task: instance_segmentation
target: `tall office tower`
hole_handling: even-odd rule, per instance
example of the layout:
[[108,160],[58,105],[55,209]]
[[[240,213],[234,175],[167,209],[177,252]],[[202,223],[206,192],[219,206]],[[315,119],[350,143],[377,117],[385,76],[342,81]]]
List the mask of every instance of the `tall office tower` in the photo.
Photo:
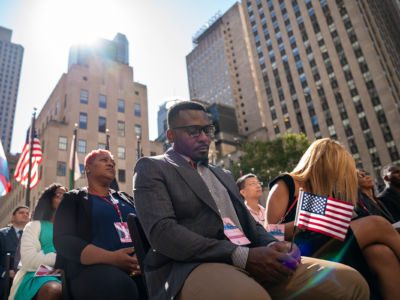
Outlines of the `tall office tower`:
[[269,138],[273,139],[287,131],[304,132],[311,139],[325,137],[330,137],[338,140],[344,144],[354,157],[358,165],[374,173],[376,178],[380,177],[379,172],[382,166],[390,162],[400,162],[399,150],[400,146],[399,74],[398,59],[392,60],[390,55],[400,55],[387,50],[395,47],[385,42],[389,37],[382,28],[389,30],[391,25],[385,19],[378,16],[374,10],[381,1],[363,0],[337,0],[333,1],[319,0],[276,0],[244,0],[242,4],[250,34],[249,39],[252,56],[256,59],[254,68],[257,74],[256,89],[261,91],[262,101],[261,118],[268,131]]
[[157,115],[158,132],[158,136],[155,141],[156,142],[161,143],[163,148],[164,152],[172,145],[168,140],[166,132],[168,128],[167,119],[167,117],[168,109],[176,103],[184,100],[182,99],[171,99],[173,100],[168,100],[163,103],[159,106],[159,109]]
[[[61,77],[38,116],[36,123],[37,132],[42,145],[43,161],[39,167],[40,182],[31,192],[31,204],[33,207],[43,189],[55,181],[69,187],[69,160],[74,129],[77,128],[77,151],[81,178],[75,182],[75,187],[81,187],[86,185],[83,166],[85,156],[93,149],[106,148],[107,142],[116,162],[117,179],[120,190],[132,194],[132,176],[133,168],[139,156],[161,154],[163,146],[149,143],[147,97],[147,91],[146,86],[133,81],[133,68],[116,58],[97,49],[81,48],[81,53],[90,53],[84,59],[80,59],[75,63],[70,63],[68,72]],[[5,208],[6,203],[12,203],[11,209],[18,204],[25,204],[25,188],[20,184],[12,181],[13,188],[8,201],[0,201],[0,221],[9,219],[10,211]]]
[[254,80],[254,57],[250,53],[245,17],[241,3],[237,3],[222,15],[218,14],[214,17],[196,33],[193,39],[194,49],[186,56],[190,97],[210,104],[217,103],[230,106],[235,108],[240,133],[248,135],[253,134],[264,127],[261,121],[260,112],[262,105],[258,102],[257,93],[261,92],[255,89]]
[[3,146],[6,153],[10,151],[11,142],[18,91],[24,48],[20,45],[15,44],[11,42],[12,31],[6,28],[0,26],[0,102],[0,135]]

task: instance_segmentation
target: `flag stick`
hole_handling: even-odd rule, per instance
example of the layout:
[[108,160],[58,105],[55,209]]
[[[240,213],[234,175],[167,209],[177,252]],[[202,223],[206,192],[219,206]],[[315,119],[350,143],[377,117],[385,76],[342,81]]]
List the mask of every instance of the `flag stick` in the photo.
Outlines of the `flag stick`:
[[[106,150],[110,151],[110,132],[108,128],[106,130]],[[116,179],[116,177],[114,177],[114,178],[110,185],[110,188],[116,191],[119,191],[119,187],[118,183]]]
[[296,233],[296,226],[298,223],[299,213],[302,203],[303,196],[303,192],[304,192],[302,187],[300,187],[299,190],[298,199],[297,203],[295,219],[293,233],[291,241],[290,251],[292,251],[292,248],[293,246]]
[[293,229],[293,234],[292,236],[290,248],[289,252],[292,252],[293,248],[294,240],[295,240],[295,236],[297,232],[296,230],[297,228],[295,225]]
[[70,174],[70,182],[69,186],[70,190],[74,189],[75,177],[75,156],[77,140],[77,124],[75,124],[75,127],[73,133],[73,142],[71,152],[72,158],[71,162],[72,164]]
[[29,144],[30,142],[29,149],[29,159],[28,178],[27,186],[26,199],[26,205],[29,209],[30,207],[30,190],[31,180],[32,162],[33,148],[34,140],[35,126],[36,108],[34,108],[34,110],[32,118],[30,133],[30,139]]

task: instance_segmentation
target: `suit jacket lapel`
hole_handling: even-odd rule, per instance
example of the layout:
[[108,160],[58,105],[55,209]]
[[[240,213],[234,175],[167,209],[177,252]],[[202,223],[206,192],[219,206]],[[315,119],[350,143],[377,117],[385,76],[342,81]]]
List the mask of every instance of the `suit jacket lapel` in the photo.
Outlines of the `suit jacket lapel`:
[[192,167],[188,161],[187,161],[176,152],[171,149],[166,152],[165,156],[167,161],[172,165],[173,165],[182,178],[198,197],[214,211],[219,215],[219,211],[218,210],[215,202],[208,188],[205,183],[197,172]]

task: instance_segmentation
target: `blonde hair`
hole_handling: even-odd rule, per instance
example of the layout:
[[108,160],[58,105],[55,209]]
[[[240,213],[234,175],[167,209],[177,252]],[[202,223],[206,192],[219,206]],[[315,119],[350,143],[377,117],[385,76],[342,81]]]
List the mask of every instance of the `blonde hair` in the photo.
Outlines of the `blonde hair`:
[[340,143],[329,138],[325,138],[314,141],[303,155],[298,164],[290,174],[294,180],[303,183],[308,184],[312,193],[331,197],[355,204],[357,200],[357,195],[358,181],[355,163],[352,157]]

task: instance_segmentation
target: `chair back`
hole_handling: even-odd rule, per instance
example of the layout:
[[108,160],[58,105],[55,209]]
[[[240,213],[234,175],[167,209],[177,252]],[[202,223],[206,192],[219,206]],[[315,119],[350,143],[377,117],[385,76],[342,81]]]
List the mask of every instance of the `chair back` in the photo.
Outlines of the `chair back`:
[[129,213],[127,217],[127,221],[129,230],[138,260],[140,267],[143,271],[144,266],[143,262],[146,254],[149,250],[151,248],[149,243],[142,228],[137,216],[133,213]]

